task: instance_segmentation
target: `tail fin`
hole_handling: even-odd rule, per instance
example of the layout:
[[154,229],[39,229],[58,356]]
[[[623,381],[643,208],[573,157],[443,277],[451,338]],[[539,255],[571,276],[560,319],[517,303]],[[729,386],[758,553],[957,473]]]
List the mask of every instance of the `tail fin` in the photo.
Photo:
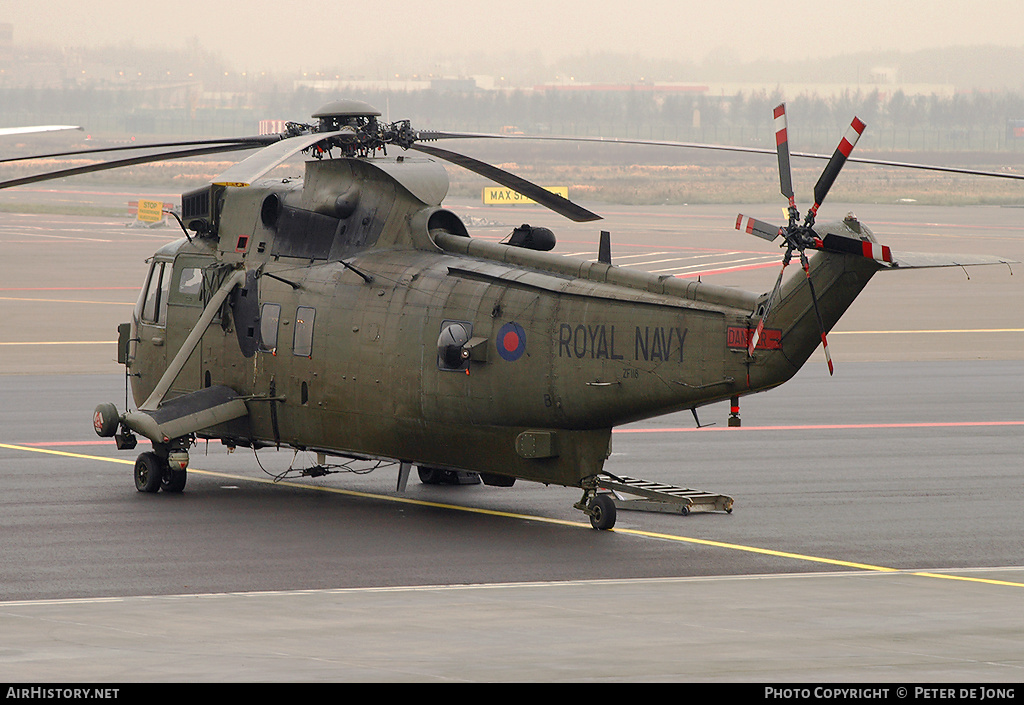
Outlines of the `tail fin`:
[[[873,233],[850,213],[843,221],[815,225],[814,242],[808,249],[818,250],[810,260],[809,278],[797,274],[785,282],[776,294],[776,302],[765,312],[770,294],[764,294],[754,315],[763,318],[765,327],[779,332],[781,344],[771,351],[757,352],[751,372],[751,387],[766,388],[785,382],[803,365],[822,341],[821,331],[830,332],[874,274],[879,271],[936,267],[1012,264],[1013,260],[995,256],[916,253],[894,251],[878,242]],[[815,314],[811,288],[812,281],[817,298],[821,319],[820,330]]]

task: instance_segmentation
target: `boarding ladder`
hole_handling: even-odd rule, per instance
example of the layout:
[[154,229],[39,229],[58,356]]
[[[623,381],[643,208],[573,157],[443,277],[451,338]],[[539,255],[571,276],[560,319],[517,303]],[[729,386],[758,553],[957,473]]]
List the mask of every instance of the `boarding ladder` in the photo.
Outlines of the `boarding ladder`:
[[[733,498],[729,496],[628,477],[604,473],[598,477],[598,487],[611,495],[617,509],[681,514],[685,516],[693,512],[723,511],[731,514],[733,506]],[[631,494],[633,498],[622,496]]]

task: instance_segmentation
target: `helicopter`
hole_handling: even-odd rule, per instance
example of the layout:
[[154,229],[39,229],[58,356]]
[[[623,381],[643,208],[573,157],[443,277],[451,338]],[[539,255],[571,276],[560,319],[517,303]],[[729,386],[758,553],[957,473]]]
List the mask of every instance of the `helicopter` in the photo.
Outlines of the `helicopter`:
[[[584,492],[576,504],[597,530],[613,529],[622,491],[674,503],[682,515],[694,507],[732,512],[733,498],[648,483],[605,473],[613,427],[656,416],[728,400],[734,410],[743,396],[773,388],[791,379],[821,344],[831,373],[827,334],[877,271],[1010,262],[1000,257],[900,253],[883,244],[854,216],[819,224],[816,214],[865,127],[856,117],[832,156],[793,154],[829,160],[814,190],[814,203],[801,222],[792,184],[785,105],[774,110],[781,194],[788,199],[788,222],[780,226],[739,215],[735,228],[771,242],[781,238],[784,254],[775,287],[764,294],[613,265],[607,232],[595,261],[554,254],[555,236],[548,228],[522,225],[503,243],[471,237],[461,218],[442,204],[449,188],[443,160],[485,176],[578,223],[599,220],[598,214],[502,169],[426,142],[452,138],[528,136],[414,131],[409,121],[381,123],[379,111],[362,101],[340,99],[314,112],[315,124],[289,123],[279,135],[145,145],[163,151],[5,181],[1,188],[150,161],[237,150],[260,150],[181,198],[181,238],[154,252],[131,320],[118,326],[118,362],[124,365],[136,409],[101,403],[93,414],[94,430],[122,450],[133,450],[141,436],[152,444],[134,463],[134,484],[141,493],[181,493],[186,486],[190,448],[201,439],[220,441],[230,449],[283,447],[315,453],[321,463],[303,474],[325,474],[327,457],[396,463],[402,490],[414,465],[423,483],[455,483],[470,475],[489,485],[510,487],[517,479],[577,488]],[[269,178],[270,170],[301,153],[307,155],[303,178]],[[770,150],[670,143],[675,146],[765,152]],[[795,257],[804,276],[783,277]]]

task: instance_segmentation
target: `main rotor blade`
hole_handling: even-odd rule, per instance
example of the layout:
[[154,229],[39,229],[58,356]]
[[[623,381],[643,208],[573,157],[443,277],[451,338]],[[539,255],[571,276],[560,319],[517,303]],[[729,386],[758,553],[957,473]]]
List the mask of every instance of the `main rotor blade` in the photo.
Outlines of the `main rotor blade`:
[[219,145],[207,147],[166,152],[98,163],[77,167],[48,172],[31,176],[0,182],[0,189],[24,185],[71,176],[141,164],[210,154],[253,149],[259,145],[245,144],[233,144],[231,145]]
[[[416,134],[419,140],[432,141],[444,139],[490,139],[583,142],[651,146],[657,146],[759,154],[776,154],[774,150],[759,148],[684,142],[593,137],[563,136],[555,136],[509,135],[493,133],[470,133],[427,131],[421,131]],[[797,156],[813,156],[824,159],[829,158],[824,155],[793,155]]]
[[13,127],[5,128],[0,128],[0,137],[35,133],[56,131],[75,130],[82,130],[83,128],[79,126],[63,125],[44,125],[40,126]]
[[[710,150],[738,153],[777,155],[777,150],[763,148],[668,141],[616,138],[556,136],[509,135],[485,133],[465,133],[422,131],[418,133],[420,139],[430,140],[447,139],[494,139],[573,142],[615,144]],[[1024,180],[1024,174],[1005,172],[998,172],[958,167],[951,167],[851,156],[846,162],[890,167],[1019,180]],[[831,160],[831,155],[802,152],[790,152],[792,158]]]
[[81,149],[54,153],[32,155],[0,159],[0,163],[7,163],[30,160],[95,154],[146,149],[161,149],[181,147],[192,147],[202,145],[222,145],[251,143],[253,148],[269,145],[282,139],[280,135],[270,135],[235,138],[196,140],[159,143],[125,145],[112,147]]
[[265,147],[260,151],[235,164],[214,179],[212,183],[216,185],[237,186],[245,187],[297,153],[319,142],[341,134],[340,131],[304,135],[282,140]]
[[788,200],[790,208],[795,208],[795,198],[793,189],[788,138],[788,126],[785,105],[784,103],[774,108],[774,118],[776,134],[776,148],[778,159],[780,178],[781,192]]
[[568,200],[518,176],[489,164],[455,152],[421,144],[413,144],[411,148],[450,162],[499,183],[576,222],[587,222],[602,219],[600,216]]
[[838,175],[864,130],[867,125],[855,116],[848,130],[827,164],[814,188],[814,195],[815,203],[809,214],[812,220],[818,209],[824,200]]

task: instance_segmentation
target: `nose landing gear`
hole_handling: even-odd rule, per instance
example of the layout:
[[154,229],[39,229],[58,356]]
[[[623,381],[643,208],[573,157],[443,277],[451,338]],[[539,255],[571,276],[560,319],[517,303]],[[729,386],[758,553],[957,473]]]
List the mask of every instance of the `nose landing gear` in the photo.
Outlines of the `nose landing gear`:
[[616,506],[611,495],[607,493],[597,493],[598,483],[597,478],[589,478],[583,485],[584,492],[580,501],[574,504],[575,508],[587,514],[594,529],[601,530],[608,530],[614,527],[616,519]]

